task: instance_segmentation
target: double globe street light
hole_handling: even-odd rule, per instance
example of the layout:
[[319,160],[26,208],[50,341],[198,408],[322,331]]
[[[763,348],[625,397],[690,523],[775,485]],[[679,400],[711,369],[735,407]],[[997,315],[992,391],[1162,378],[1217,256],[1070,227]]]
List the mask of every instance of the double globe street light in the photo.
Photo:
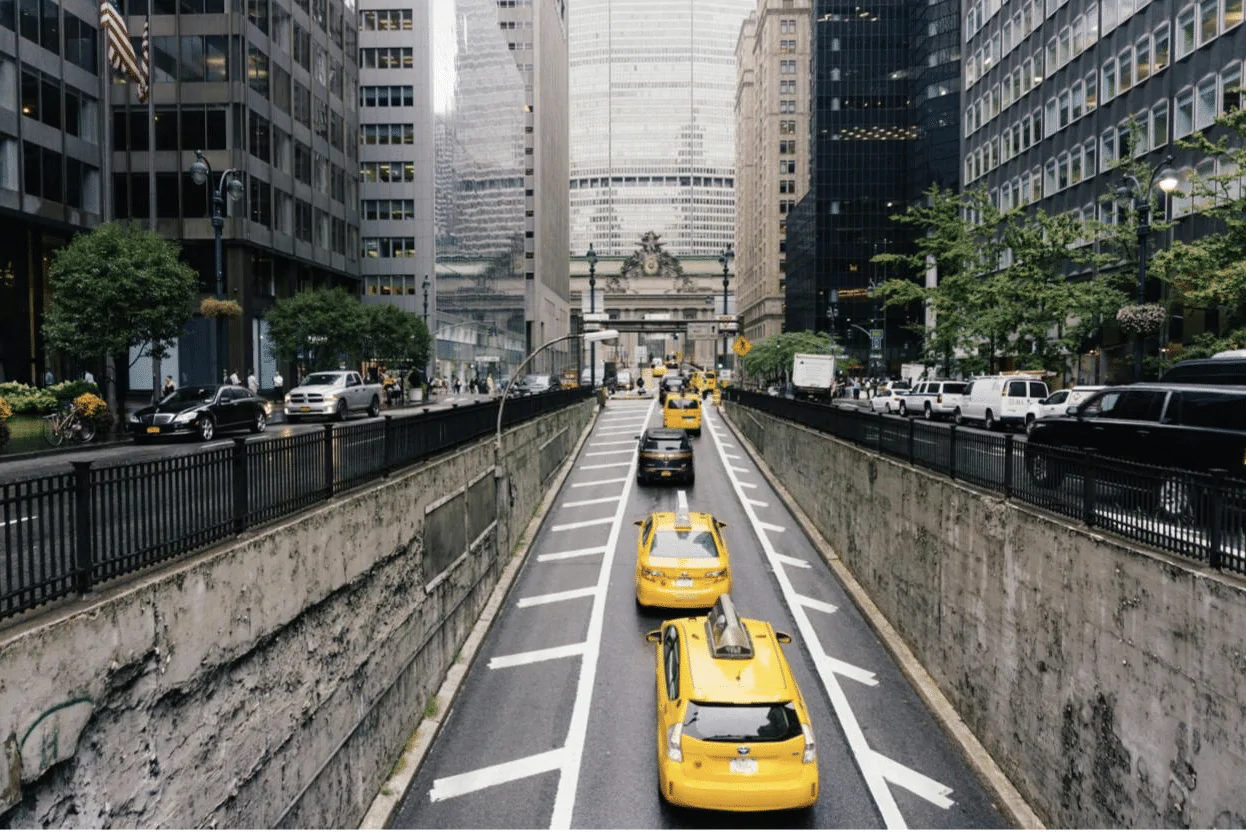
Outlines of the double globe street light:
[[[1138,254],[1137,303],[1141,307],[1145,302],[1145,289],[1148,252],[1147,241],[1150,231],[1150,199],[1153,186],[1158,185],[1162,193],[1166,195],[1174,191],[1179,183],[1176,173],[1168,166],[1174,159],[1170,155],[1161,163],[1164,167],[1147,185],[1144,190],[1135,176],[1126,174],[1116,192],[1119,201],[1131,200],[1137,219]],[[1142,379],[1144,337],[1141,332],[1134,331],[1134,367],[1133,378],[1136,383]]]
[[[217,186],[212,195],[212,214],[211,221],[214,232],[216,290],[217,300],[224,300],[223,265],[222,260],[222,237],[224,222],[226,198],[231,202],[239,200],[244,194],[245,188],[241,180],[241,171],[231,168],[222,173]],[[204,185],[208,183],[212,174],[211,166],[205,157],[202,150],[195,150],[196,160],[190,165],[189,174],[196,185]],[[225,369],[225,346],[224,321],[222,316],[218,316],[217,371],[222,374]]]

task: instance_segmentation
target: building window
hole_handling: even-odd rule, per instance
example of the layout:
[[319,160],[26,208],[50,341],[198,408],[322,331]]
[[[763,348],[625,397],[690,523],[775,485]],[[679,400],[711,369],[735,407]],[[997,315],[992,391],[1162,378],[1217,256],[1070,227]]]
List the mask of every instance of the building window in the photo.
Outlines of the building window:
[[[98,73],[97,52],[98,33],[96,28],[69,12],[64,13],[64,23],[65,59],[94,75]],[[11,29],[12,7],[11,2],[0,4],[0,13],[4,13],[7,27]],[[2,12],[6,7],[8,12]]]
[[1094,177],[1097,173],[1096,160],[1097,157],[1096,150],[1097,141],[1093,138],[1084,143],[1082,147],[1083,160],[1084,164],[1084,174],[1086,178]]
[[1219,23],[1219,0],[1201,0],[1199,7],[1199,16],[1200,20],[1198,45],[1202,46],[1209,42],[1217,36]]
[[1205,79],[1199,83],[1196,93],[1195,122],[1195,129],[1202,130],[1208,128],[1213,124],[1218,110],[1217,105],[1217,79],[1213,76]]
[[1102,134],[1101,139],[1101,163],[1105,171],[1111,168],[1117,160],[1116,133],[1115,129],[1109,129]]
[[1180,60],[1193,51],[1195,47],[1195,9],[1191,6],[1185,8],[1178,14],[1176,23],[1177,35],[1176,59]]
[[1226,113],[1240,109],[1241,101],[1242,74],[1241,65],[1236,61],[1221,73],[1220,78],[1221,108],[1219,112]]
[[1151,68],[1151,40],[1149,36],[1145,36],[1136,42],[1135,49],[1135,67],[1134,76],[1138,84],[1145,80],[1150,76]]
[[250,179],[250,220],[265,227],[270,227],[272,223],[271,188],[269,184],[252,175]]
[[1226,31],[1230,28],[1240,24],[1243,19],[1243,0],[1224,0],[1223,20],[1222,29]]
[[1156,74],[1166,68],[1170,61],[1170,38],[1169,27],[1166,23],[1156,28],[1154,39],[1152,74]]
[[1168,143],[1169,111],[1169,103],[1165,100],[1154,106],[1150,114],[1150,145],[1152,149],[1160,147]]
[[1116,58],[1109,58],[1102,68],[1102,90],[1103,98],[1105,102],[1112,100],[1117,94]]
[[366,258],[390,258],[411,257],[415,256],[414,237],[363,237],[361,241],[361,255]]
[[413,47],[370,47],[359,49],[359,67],[369,69],[413,69]]

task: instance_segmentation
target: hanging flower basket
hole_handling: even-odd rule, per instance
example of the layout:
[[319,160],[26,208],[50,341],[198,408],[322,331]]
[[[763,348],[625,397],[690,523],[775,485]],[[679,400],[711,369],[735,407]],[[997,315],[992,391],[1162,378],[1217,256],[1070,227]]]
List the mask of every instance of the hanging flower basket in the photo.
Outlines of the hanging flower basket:
[[1167,315],[1165,307],[1159,304],[1143,304],[1139,305],[1127,305],[1119,309],[1116,315],[1116,319],[1123,332],[1144,335],[1151,335],[1159,331]]
[[206,318],[236,318],[242,316],[242,308],[236,301],[228,300],[220,300],[213,298],[204,298],[200,306],[200,313]]

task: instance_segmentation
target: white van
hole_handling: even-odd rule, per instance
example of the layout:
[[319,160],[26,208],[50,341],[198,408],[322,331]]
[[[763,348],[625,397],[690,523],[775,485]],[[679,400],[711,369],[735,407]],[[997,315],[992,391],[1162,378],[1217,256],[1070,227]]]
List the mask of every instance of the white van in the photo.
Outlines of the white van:
[[1027,413],[1032,406],[1048,396],[1047,386],[1038,376],[1010,375],[1006,376],[987,376],[973,379],[965,393],[961,404],[953,415],[958,426],[968,421],[982,422],[988,431],[1002,424],[1024,425]]

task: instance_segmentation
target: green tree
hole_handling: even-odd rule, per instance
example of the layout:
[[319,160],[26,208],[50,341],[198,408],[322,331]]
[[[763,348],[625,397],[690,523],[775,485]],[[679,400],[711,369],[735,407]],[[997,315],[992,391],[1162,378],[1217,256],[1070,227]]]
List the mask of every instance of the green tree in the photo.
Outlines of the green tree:
[[336,368],[342,361],[348,364],[357,363],[363,358],[365,320],[363,308],[356,298],[340,287],[299,293],[276,302],[266,315],[276,357],[287,362],[301,361],[309,371]]
[[742,360],[742,364],[751,377],[767,382],[777,381],[785,378],[792,369],[794,356],[798,353],[831,354],[833,347],[833,342],[827,334],[808,331],[782,333],[756,342]]
[[[151,344],[154,359],[165,357],[167,344],[180,336],[192,314],[198,290],[198,276],[194,269],[179,260],[179,244],[134,226],[109,223],[75,236],[66,247],[55,252],[48,273],[53,300],[44,321],[43,334],[49,346],[82,360],[108,359],[145,344]],[[108,394],[111,409],[116,412],[115,392],[110,381]]]
[[431,341],[427,327],[421,318],[390,303],[363,305],[364,324],[363,328],[364,338],[363,355],[368,359],[375,359],[394,366],[423,368],[427,364]]

